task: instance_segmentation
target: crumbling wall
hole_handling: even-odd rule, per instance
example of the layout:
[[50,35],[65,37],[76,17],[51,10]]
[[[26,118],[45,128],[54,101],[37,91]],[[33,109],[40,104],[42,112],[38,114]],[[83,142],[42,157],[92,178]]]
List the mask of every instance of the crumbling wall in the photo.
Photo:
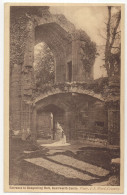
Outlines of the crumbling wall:
[[21,95],[22,97],[21,90],[21,84],[22,86],[21,79],[22,66],[24,62],[25,43],[26,39],[26,26],[27,18],[26,16],[21,14],[17,9],[13,9],[13,7],[10,7],[10,106],[11,124],[10,129],[17,131],[21,130]]
[[10,120],[11,118],[10,123],[10,130],[19,131],[21,127],[21,66],[20,66],[16,64],[14,64],[12,69],[11,71],[11,75],[12,75],[10,79]]
[[120,77],[118,76],[114,76],[109,78],[108,93],[108,95],[105,103],[108,111],[108,140],[110,144],[115,145],[120,145],[120,130],[122,130],[120,124],[120,92]]
[[[25,112],[26,107],[23,108],[24,101],[28,100],[30,101],[32,96],[33,82],[34,82],[33,75],[33,69],[32,67],[33,63],[33,59],[34,37],[34,33],[33,29],[31,29],[33,20],[29,17],[28,13],[29,9],[21,8],[12,6],[11,8],[10,6],[10,101],[11,125],[11,129],[20,134],[22,129],[26,128],[24,125],[26,118],[29,118],[23,113],[27,113],[27,109]],[[27,128],[29,128],[30,128],[30,124],[27,124]]]
[[87,82],[87,83],[92,81],[93,79],[93,67],[95,60],[97,51],[96,48],[96,44],[93,42],[92,42],[90,38],[84,31],[78,30],[77,32],[76,30],[74,34],[73,32],[72,40],[73,38],[72,45],[72,54],[73,72],[73,81],[80,82]]

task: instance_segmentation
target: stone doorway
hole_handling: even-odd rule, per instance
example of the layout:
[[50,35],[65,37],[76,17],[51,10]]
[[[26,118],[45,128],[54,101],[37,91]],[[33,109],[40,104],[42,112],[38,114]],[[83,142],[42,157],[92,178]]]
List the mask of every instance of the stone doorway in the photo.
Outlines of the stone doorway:
[[63,110],[58,107],[54,105],[48,105],[42,109],[39,109],[37,113],[37,139],[43,139],[55,141],[60,141],[65,135],[65,117],[64,110]]

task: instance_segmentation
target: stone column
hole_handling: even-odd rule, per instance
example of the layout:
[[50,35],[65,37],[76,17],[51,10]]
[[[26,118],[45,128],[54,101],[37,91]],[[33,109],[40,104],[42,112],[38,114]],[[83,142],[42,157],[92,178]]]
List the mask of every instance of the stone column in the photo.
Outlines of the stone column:
[[120,143],[120,115],[119,102],[108,102],[108,138],[109,144],[114,145],[119,145]]
[[76,120],[75,116],[76,116],[74,111],[67,111],[65,112],[66,126],[66,132],[67,140],[77,139],[76,138],[76,128],[75,123],[76,125]]
[[21,66],[20,66],[16,64],[15,63],[12,69],[11,77],[10,82],[10,111],[11,125],[10,129],[13,130],[16,135],[19,134],[19,133],[21,129]]
[[33,19],[31,15],[30,18],[29,18],[26,26],[26,30],[27,36],[25,49],[24,62],[23,66],[26,67],[33,67],[34,57],[34,53],[35,37],[35,26],[34,17]]
[[66,111],[64,115],[65,115],[65,129],[66,139],[69,140],[71,139],[71,127],[70,123],[71,119],[70,116],[70,112],[68,111]]
[[118,76],[114,76],[110,78],[109,79],[109,90],[107,102],[106,101],[108,112],[108,138],[109,144],[115,145],[119,145],[120,143],[120,80]]
[[35,142],[36,144],[37,135],[37,131],[36,127],[37,123],[37,112],[36,107],[33,108],[32,117],[32,125],[31,138],[34,144]]
[[21,90],[22,96],[22,105],[26,102],[27,105],[28,103],[28,108],[27,106],[25,107],[22,106],[22,113],[25,113],[28,120],[25,119],[27,118],[22,117],[22,122],[21,126],[24,126],[24,119],[25,121],[25,132],[31,126],[30,123],[31,123],[30,119],[29,106],[29,102],[31,102],[33,93],[34,85],[34,72],[33,68],[34,58],[34,49],[35,39],[35,35],[34,31],[35,27],[34,18],[33,20],[32,16],[28,16],[28,20],[26,26],[26,34],[27,38],[26,40],[25,47],[24,62],[22,68],[22,92]]
[[79,70],[80,66],[79,68],[80,61],[79,63],[80,59],[80,52],[79,54],[80,46],[80,42],[76,36],[76,34],[73,38],[72,45],[72,81],[79,81]]

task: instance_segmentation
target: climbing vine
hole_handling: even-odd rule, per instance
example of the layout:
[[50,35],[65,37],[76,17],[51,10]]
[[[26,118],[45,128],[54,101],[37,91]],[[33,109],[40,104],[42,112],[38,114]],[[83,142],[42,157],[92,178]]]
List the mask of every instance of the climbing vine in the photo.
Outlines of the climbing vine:
[[27,36],[26,28],[26,24],[28,19],[25,15],[22,14],[22,15],[19,14],[18,16],[18,13],[16,18],[15,15],[12,11],[11,13],[10,28],[10,65],[13,66],[11,65],[15,64],[19,65],[23,63],[24,59],[25,44]]
[[80,48],[80,52],[81,58],[83,65],[84,70],[89,73],[94,63],[97,53],[96,45],[95,43],[91,41],[90,37],[83,31],[81,31],[79,32]]

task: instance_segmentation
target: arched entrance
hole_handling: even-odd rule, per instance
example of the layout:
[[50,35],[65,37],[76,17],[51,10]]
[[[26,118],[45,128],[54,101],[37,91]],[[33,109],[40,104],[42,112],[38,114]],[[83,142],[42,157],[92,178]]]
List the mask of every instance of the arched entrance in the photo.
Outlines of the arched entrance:
[[37,139],[48,139],[57,141],[61,139],[64,132],[65,135],[64,113],[64,110],[53,104],[48,104],[47,106],[41,107],[38,109],[37,110]]
[[[61,125],[60,126],[66,136],[67,140],[67,141],[72,140],[79,140],[87,138],[101,138],[106,139],[107,131],[107,111],[105,108],[104,102],[97,99],[97,98],[82,94],[76,93],[69,93],[65,92],[67,93],[59,93],[50,95],[41,99],[38,99],[35,104],[35,108],[37,113],[36,119],[36,134],[37,134],[43,139],[43,136],[41,137],[41,132],[42,130],[39,130],[40,126],[39,126],[41,122],[41,127],[46,133],[50,132],[50,138],[55,139],[53,132],[57,131],[57,125]],[[48,127],[45,126],[46,122]],[[61,132],[59,136],[62,136]],[[40,135],[38,132],[40,131]]]

